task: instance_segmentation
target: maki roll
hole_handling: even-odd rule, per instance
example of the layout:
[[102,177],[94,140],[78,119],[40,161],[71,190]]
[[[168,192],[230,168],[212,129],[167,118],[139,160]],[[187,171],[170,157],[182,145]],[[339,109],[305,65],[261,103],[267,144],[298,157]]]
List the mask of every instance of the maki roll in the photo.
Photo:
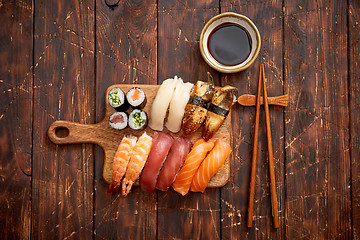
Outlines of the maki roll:
[[125,128],[127,127],[128,119],[127,114],[124,112],[116,112],[112,114],[109,119],[109,124],[112,128],[120,130]]
[[147,101],[145,93],[141,88],[137,87],[133,87],[127,92],[126,97],[127,102],[131,105],[132,108],[137,109],[141,109],[145,107]]
[[111,89],[108,96],[109,104],[116,110],[120,112],[125,111],[129,108],[129,104],[126,99],[125,96],[124,92],[119,88],[115,87],[116,88]]
[[135,109],[129,114],[128,123],[131,129],[137,130],[141,130],[146,128],[148,121],[147,115],[144,111],[137,109]]

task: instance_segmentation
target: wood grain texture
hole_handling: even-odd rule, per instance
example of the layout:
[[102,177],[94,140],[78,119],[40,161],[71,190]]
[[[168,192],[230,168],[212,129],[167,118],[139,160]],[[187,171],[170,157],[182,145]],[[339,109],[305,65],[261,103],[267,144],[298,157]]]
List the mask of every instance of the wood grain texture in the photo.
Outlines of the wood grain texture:
[[[105,91],[111,84],[157,84],[157,1],[140,1],[120,0],[116,7],[107,7],[105,1],[96,1],[96,111],[97,123],[103,119],[105,112]],[[156,239],[156,195],[143,192],[136,186],[126,198],[105,193],[109,185],[102,179],[103,153],[100,147],[95,147],[95,214],[94,218],[95,224],[95,239]]]
[[[152,105],[160,85],[120,84],[113,85],[108,88],[105,95],[105,115],[102,121],[96,124],[83,124],[67,121],[56,121],[49,126],[48,133],[50,140],[56,144],[68,144],[91,143],[99,145],[104,150],[103,173],[102,175],[105,182],[109,184],[112,182],[112,166],[115,153],[121,141],[124,136],[135,136],[138,138],[146,131],[148,135],[153,136],[155,131],[148,127],[144,130],[139,131],[131,129],[130,127],[120,130],[113,129],[109,124],[110,116],[117,111],[109,104],[108,94],[112,88],[120,88],[126,94],[133,86],[141,87],[146,94],[147,104],[142,110],[149,114]],[[222,187],[227,183],[230,173],[230,158],[229,156],[218,171],[210,180],[207,187],[210,188]],[[226,142],[230,143],[231,133],[227,130],[231,128],[230,116],[222,124],[213,137],[215,140],[219,138]],[[198,129],[197,131],[188,136],[188,137],[193,144],[201,137],[201,129]],[[68,131],[68,136],[59,137],[57,134],[57,130],[62,128]],[[163,132],[167,132],[175,138],[178,137],[183,136],[183,132],[173,133],[164,128]],[[126,113],[130,114],[133,108],[129,108]],[[138,185],[137,181],[134,185]],[[152,116],[148,115],[149,119]]]
[[[207,80],[207,71],[210,71],[217,85],[219,85],[219,74],[208,66],[202,58],[199,49],[199,39],[202,28],[209,19],[219,13],[218,5],[218,1],[205,0],[199,1],[173,1],[159,0],[158,5],[158,80],[159,85],[165,79],[176,75],[180,77],[185,81],[194,83],[198,80]],[[206,189],[204,193],[189,193],[183,197],[171,189],[166,192],[158,192],[158,235],[158,239],[217,239],[221,237],[220,228],[220,208],[219,189]]]
[[[251,230],[246,227],[252,147],[254,128],[255,108],[243,107],[236,104],[233,109],[232,121],[233,126],[233,147],[235,156],[229,183],[221,189],[222,217],[222,239],[243,239],[248,238],[252,239],[261,238],[280,239],[285,237],[285,203],[284,170],[284,137],[283,114],[284,108],[279,106],[270,106],[270,120],[273,143],[276,184],[277,188],[278,206],[280,221],[280,228],[274,231],[272,220],[270,192],[270,186],[266,136],[265,119],[263,107],[261,107],[259,135],[259,142],[254,205],[254,221]],[[259,75],[259,64],[263,63],[265,67],[265,75],[267,82],[268,97],[276,96],[284,94],[283,90],[282,33],[282,1],[221,1],[221,12],[232,11],[248,16],[255,24],[259,30],[261,38],[261,50],[258,57],[254,64],[244,71],[235,74],[222,76],[223,84],[230,83],[238,87],[240,94],[255,94]]]
[[349,126],[347,56],[347,32],[346,1],[315,1],[311,2],[295,1],[285,1],[284,47],[285,53],[284,59],[285,71],[285,91],[290,93],[289,107],[285,109],[286,187],[286,226],[286,237],[290,239],[297,238],[328,239],[340,238],[349,240],[351,236],[350,168],[349,145]]
[[0,35],[0,137],[0,221],[1,228],[0,233],[0,239],[30,239],[31,221],[31,173],[32,117],[32,95],[33,91],[32,62],[32,51],[33,38],[32,31],[33,25],[32,0],[21,1],[23,2],[13,1],[1,2],[0,9],[0,20],[2,24]]
[[353,239],[360,239],[360,161],[359,163],[360,155],[360,135],[359,137],[360,129],[360,2],[355,0],[349,2],[348,12],[349,16],[348,30],[349,36],[349,82],[349,90],[350,96],[349,100],[350,120],[350,135],[351,173],[351,189],[352,197],[351,195],[352,203],[352,225]]
[[42,1],[35,2],[34,84],[35,82],[34,96],[33,172],[32,195],[32,229],[31,236],[35,239],[62,239],[75,238],[90,239],[93,235],[93,145],[80,145],[68,147],[60,147],[50,142],[46,134],[46,130],[53,121],[61,119],[83,123],[90,123],[94,121],[94,36],[93,32],[94,24],[94,1]]

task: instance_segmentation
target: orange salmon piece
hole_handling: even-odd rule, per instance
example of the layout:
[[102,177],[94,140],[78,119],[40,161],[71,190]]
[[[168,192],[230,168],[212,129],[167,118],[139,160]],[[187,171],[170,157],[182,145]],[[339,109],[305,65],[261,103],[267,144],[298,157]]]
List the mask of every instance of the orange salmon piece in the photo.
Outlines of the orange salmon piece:
[[214,147],[214,143],[210,140],[206,142],[204,139],[199,139],[194,144],[192,149],[185,159],[184,163],[177,176],[173,184],[172,183],[172,188],[177,192],[183,195],[183,196],[187,194],[190,188],[193,178],[201,163],[204,159],[210,150]]
[[217,139],[214,147],[208,155],[204,160],[201,165],[196,172],[191,184],[191,191],[196,192],[204,192],[205,189],[212,176],[216,173],[223,164],[232,151],[230,144],[227,143],[221,139]]

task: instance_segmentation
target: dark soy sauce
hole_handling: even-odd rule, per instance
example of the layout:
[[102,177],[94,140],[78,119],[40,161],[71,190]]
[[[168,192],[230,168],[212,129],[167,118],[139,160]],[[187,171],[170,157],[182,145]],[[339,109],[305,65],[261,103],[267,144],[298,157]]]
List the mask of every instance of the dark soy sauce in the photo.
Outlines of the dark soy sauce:
[[250,36],[246,29],[239,25],[232,23],[224,23],[213,30],[210,34],[208,42],[208,48],[212,56],[220,63],[227,66],[233,66],[239,64],[243,62],[247,59],[250,54],[252,44]]

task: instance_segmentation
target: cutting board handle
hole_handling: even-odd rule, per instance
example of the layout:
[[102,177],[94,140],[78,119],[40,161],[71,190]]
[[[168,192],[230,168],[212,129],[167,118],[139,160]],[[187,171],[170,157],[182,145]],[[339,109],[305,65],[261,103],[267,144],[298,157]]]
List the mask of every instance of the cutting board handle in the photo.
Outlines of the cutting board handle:
[[[47,132],[50,139],[53,143],[58,144],[68,144],[89,143],[97,143],[97,138],[98,132],[96,124],[83,124],[67,121],[56,121],[51,124]],[[67,132],[66,136],[58,136],[57,134],[60,129],[64,130]]]

